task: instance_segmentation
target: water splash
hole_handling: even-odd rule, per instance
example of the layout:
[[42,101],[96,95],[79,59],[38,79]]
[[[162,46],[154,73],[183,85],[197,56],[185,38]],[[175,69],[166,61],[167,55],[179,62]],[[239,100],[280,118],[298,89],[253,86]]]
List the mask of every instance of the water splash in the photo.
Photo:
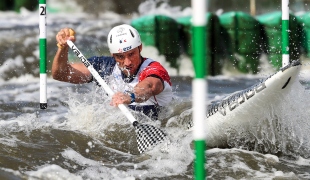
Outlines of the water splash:
[[173,7],[169,5],[167,0],[148,0],[146,1],[141,3],[138,8],[138,11],[141,16],[148,15],[165,15],[174,18],[176,18],[184,16],[190,16],[191,14],[191,9],[192,8],[188,7],[182,10],[180,6],[175,6]]

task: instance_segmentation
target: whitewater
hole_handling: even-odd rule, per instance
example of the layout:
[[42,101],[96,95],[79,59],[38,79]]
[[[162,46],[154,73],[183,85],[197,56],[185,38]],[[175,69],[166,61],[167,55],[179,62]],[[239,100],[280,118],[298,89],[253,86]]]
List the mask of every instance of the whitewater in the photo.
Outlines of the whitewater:
[[[161,121],[155,122],[140,114],[134,113],[138,120],[160,128],[166,132],[170,140],[143,154],[139,154],[133,127],[118,109],[109,105],[110,100],[103,90],[94,84],[75,85],[54,80],[50,77],[50,68],[53,57],[57,49],[55,35],[61,27],[73,27],[77,34],[76,44],[86,57],[93,55],[107,55],[106,35],[115,24],[130,23],[131,19],[150,13],[160,13],[174,18],[191,14],[191,7],[182,9],[165,3],[157,5],[148,1],[137,6],[137,11],[127,15],[120,14],[110,11],[94,14],[86,13],[76,1],[48,0],[49,5],[47,18],[48,66],[47,92],[48,108],[44,110],[39,109],[39,82],[38,11],[32,12],[22,8],[20,13],[12,12],[0,12],[0,48],[1,52],[0,73],[0,179],[42,179],[47,180],[66,179],[128,179],[193,179],[193,168],[194,152],[192,132],[187,131],[186,124],[191,117],[192,89],[191,85],[194,74],[191,59],[185,55],[179,57],[180,70],[173,69],[164,56],[159,54],[155,47],[144,47],[142,54],[158,61],[165,66],[172,77],[174,100],[160,116]],[[306,58],[302,58],[302,68],[294,87],[280,105],[262,111],[261,119],[250,119],[254,126],[246,134],[228,129],[219,129],[218,134],[227,134],[229,146],[224,148],[207,148],[206,153],[206,170],[208,179],[310,179],[310,138],[308,134],[310,129],[310,74],[310,63]],[[259,74],[242,74],[233,67],[223,66],[222,75],[208,77],[208,94],[206,104],[218,100],[234,92],[248,88],[276,71],[268,62],[266,56],[262,56]],[[283,129],[280,137],[270,135],[274,130],[268,123],[272,124],[275,120],[288,129]],[[70,51],[70,58],[75,60],[75,55]],[[148,7],[149,11],[143,11]]]

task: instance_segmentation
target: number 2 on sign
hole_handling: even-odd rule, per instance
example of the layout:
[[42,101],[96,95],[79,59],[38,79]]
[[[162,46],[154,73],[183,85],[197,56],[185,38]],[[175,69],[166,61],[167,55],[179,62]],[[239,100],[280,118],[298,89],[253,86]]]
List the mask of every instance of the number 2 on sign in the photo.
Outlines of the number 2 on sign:
[[44,6],[40,6],[41,11],[40,15],[46,15],[46,7]]

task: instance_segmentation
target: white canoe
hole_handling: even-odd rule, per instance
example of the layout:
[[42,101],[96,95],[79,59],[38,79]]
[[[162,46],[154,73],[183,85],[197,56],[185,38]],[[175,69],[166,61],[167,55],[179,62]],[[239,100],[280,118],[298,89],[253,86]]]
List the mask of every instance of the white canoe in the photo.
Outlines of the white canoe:
[[[287,66],[282,68],[277,72],[264,80],[247,89],[236,92],[221,100],[214,102],[208,106],[208,112],[205,125],[207,130],[207,145],[210,147],[227,147],[228,141],[227,135],[231,132],[249,129],[249,127],[257,125],[258,122],[262,122],[259,119],[265,112],[280,104],[282,99],[291,90],[293,82],[297,80],[301,65],[299,61],[294,61]],[[188,129],[192,130],[193,124],[192,120],[188,124]],[[234,132],[237,133],[245,133],[243,132]]]

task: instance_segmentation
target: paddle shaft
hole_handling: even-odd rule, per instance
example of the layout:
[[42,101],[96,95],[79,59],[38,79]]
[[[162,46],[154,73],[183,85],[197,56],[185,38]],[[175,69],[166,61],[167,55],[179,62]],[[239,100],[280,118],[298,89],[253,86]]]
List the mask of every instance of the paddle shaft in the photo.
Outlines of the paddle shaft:
[[[108,94],[109,96],[113,96],[114,92],[112,90],[107,84],[93,67],[92,65],[87,59],[75,45],[71,40],[67,40],[67,44],[81,61],[88,69],[93,76],[104,89]],[[127,107],[123,104],[119,104],[118,107],[131,123],[133,123],[134,126],[136,126],[137,122],[133,115],[132,114]]]

